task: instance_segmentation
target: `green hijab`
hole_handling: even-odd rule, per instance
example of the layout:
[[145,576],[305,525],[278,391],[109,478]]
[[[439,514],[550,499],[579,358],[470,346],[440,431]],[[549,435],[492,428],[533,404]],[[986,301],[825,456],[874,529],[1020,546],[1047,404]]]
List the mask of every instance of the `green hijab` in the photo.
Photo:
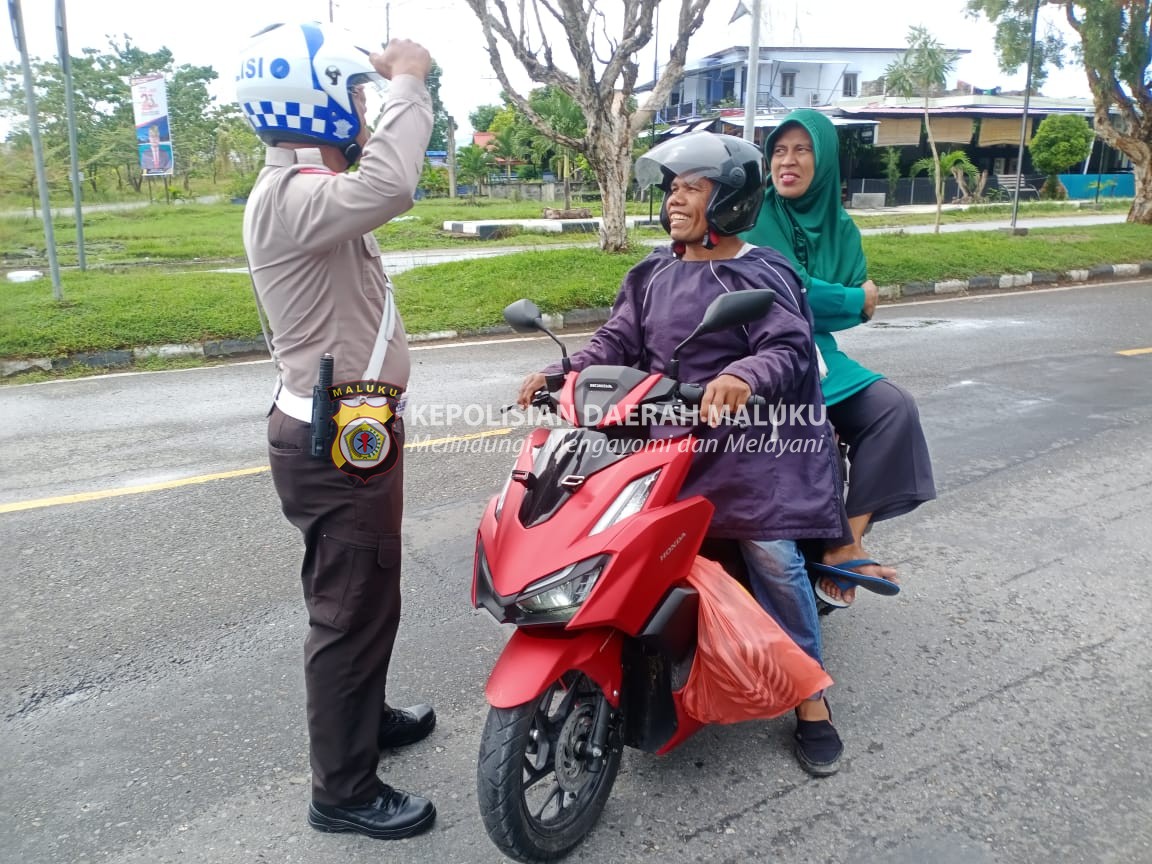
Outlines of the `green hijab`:
[[789,127],[799,125],[807,131],[812,140],[815,170],[811,185],[800,199],[788,199],[779,195],[769,181],[764,203],[755,226],[741,237],[751,244],[773,248],[790,259],[797,266],[802,278],[810,276],[825,282],[859,287],[868,276],[858,228],[841,206],[841,197],[837,132],[831,120],[820,112],[809,109],[797,109],[788,114],[766,141],[765,152],[769,160],[776,140]]

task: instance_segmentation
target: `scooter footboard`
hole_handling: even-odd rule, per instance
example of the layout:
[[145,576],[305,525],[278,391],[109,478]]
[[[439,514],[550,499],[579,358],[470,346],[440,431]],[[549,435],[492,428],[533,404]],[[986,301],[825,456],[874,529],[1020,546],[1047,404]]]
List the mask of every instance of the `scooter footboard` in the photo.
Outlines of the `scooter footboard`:
[[489,677],[485,691],[489,704],[497,708],[509,708],[526,703],[538,697],[566,671],[577,670],[585,674],[601,688],[610,705],[618,708],[622,678],[622,634],[609,628],[595,628],[590,630],[537,633],[521,629],[516,631],[505,647]]

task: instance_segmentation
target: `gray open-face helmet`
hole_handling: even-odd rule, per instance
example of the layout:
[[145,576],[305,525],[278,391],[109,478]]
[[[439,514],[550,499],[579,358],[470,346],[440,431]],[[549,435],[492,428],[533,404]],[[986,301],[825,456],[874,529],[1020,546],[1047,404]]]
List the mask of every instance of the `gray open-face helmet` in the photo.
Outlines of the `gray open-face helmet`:
[[713,181],[714,187],[705,215],[710,229],[720,236],[731,236],[749,230],[754,226],[762,204],[768,173],[763,154],[755,144],[734,136],[701,131],[687,133],[663,142],[637,159],[634,172],[641,187],[656,185],[666,193],[659,218],[666,232],[671,229],[667,209],[667,196],[673,179],[678,176],[690,179],[706,178]]

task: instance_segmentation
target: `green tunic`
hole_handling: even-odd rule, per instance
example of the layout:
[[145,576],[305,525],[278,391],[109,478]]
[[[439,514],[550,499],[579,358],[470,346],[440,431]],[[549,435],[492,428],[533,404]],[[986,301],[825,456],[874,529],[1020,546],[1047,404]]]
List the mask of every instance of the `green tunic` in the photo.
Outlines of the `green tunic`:
[[801,125],[812,138],[815,173],[809,189],[799,199],[783,199],[770,184],[756,226],[742,236],[748,243],[773,248],[790,259],[807,287],[809,303],[813,314],[815,341],[829,370],[821,385],[827,405],[835,405],[883,377],[859,364],[840,350],[832,333],[861,324],[865,300],[863,285],[868,275],[858,228],[841,206],[837,135],[834,125],[825,115],[810,109],[799,109],[790,113],[766,141],[768,156],[777,137],[790,125]]

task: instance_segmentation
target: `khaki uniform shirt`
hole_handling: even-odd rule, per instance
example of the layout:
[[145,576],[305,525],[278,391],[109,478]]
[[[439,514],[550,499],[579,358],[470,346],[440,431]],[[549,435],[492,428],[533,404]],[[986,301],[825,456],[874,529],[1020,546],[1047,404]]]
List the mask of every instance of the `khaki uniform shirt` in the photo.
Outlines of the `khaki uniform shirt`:
[[[270,328],[273,356],[283,387],[296,396],[310,398],[317,376],[320,358],[326,352],[334,355],[334,383],[359,380],[383,347],[376,342],[393,288],[382,267],[379,247],[372,231],[411,208],[433,122],[430,97],[422,81],[407,74],[393,78],[381,121],[364,148],[358,171],[336,174],[324,167],[319,150],[268,147],[265,166],[258,178],[245,209],[243,235],[251,275]],[[372,378],[406,389],[410,364],[405,331],[397,311],[381,371]]]

